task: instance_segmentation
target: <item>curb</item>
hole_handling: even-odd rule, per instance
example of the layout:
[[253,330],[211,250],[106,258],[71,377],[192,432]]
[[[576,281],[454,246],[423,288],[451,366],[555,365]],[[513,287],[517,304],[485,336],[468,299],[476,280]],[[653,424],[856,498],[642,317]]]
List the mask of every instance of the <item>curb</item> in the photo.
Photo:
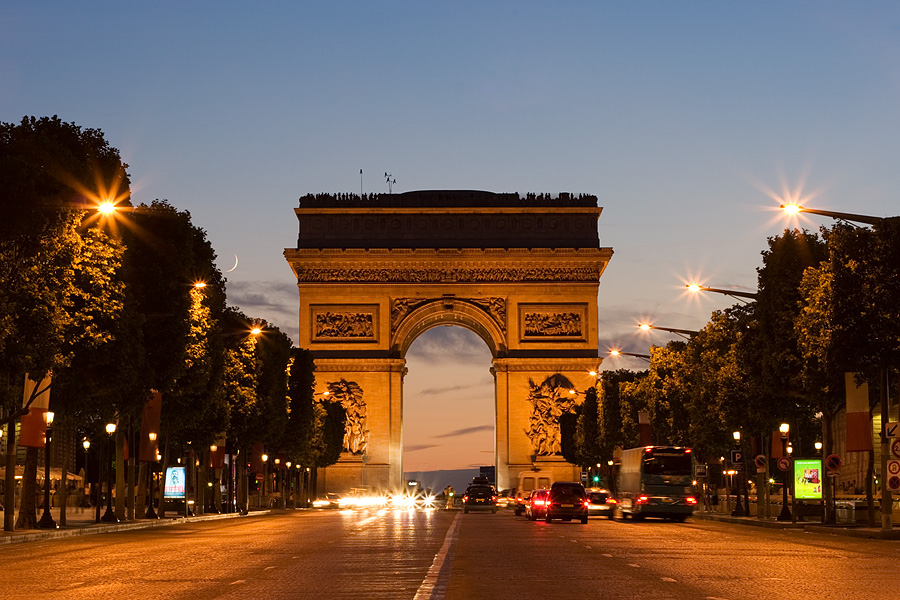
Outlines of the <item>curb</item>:
[[752,517],[733,517],[725,515],[699,513],[695,512],[691,517],[695,519],[730,523],[758,527],[774,529],[804,529],[804,523],[798,523],[759,519]]
[[900,540],[900,529],[885,530],[865,527],[823,525],[818,523],[786,522],[759,519],[751,517],[732,517],[725,515],[702,513],[694,513],[691,517],[695,519],[730,523],[742,525],[784,530],[801,530],[806,532],[867,539]]
[[264,510],[262,511],[252,511],[245,515],[238,513],[231,513],[206,515],[187,517],[163,518],[165,519],[135,521],[116,524],[102,525],[104,524],[45,531],[27,530],[21,533],[0,533],[0,545],[11,544],[97,534],[110,533],[167,526],[197,522],[237,518],[242,518],[272,514],[273,510]]

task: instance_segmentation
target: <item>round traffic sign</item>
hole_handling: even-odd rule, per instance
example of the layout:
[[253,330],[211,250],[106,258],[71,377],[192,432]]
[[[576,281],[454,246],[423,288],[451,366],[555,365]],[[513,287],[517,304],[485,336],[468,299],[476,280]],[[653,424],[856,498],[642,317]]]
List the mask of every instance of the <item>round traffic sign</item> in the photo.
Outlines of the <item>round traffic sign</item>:
[[889,477],[887,483],[888,489],[893,491],[900,490],[900,476],[895,475]]
[[841,457],[835,454],[831,454],[826,457],[825,461],[825,465],[828,470],[833,471],[840,469],[842,462]]
[[790,469],[791,465],[791,459],[788,457],[782,457],[777,460],[777,464],[778,468],[782,471],[786,471]]
[[889,475],[900,475],[900,460],[889,460],[887,463],[887,470]]
[[892,439],[890,448],[892,456],[897,459],[900,459],[900,439],[896,438]]
[[766,466],[767,462],[767,458],[765,455],[759,454],[761,455],[757,455],[754,459],[755,465],[759,468],[763,468]]

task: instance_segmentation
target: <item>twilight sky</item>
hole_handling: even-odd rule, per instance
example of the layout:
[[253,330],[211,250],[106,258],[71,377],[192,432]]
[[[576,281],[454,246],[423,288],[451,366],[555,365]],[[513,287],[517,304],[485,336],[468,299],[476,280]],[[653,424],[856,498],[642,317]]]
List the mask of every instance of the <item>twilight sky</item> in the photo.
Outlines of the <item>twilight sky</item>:
[[[600,242],[616,251],[599,289],[601,350],[614,346],[637,353],[671,339],[664,334],[636,334],[635,323],[643,317],[664,326],[698,330],[714,311],[733,303],[727,296],[686,297],[681,290],[691,277],[709,286],[753,290],[765,240],[789,224],[774,210],[785,196],[799,197],[810,207],[883,216],[900,213],[900,5],[894,2],[518,2],[235,2],[199,3],[51,2],[5,3],[0,9],[0,121],[16,122],[26,115],[58,115],[81,126],[101,129],[129,165],[134,203],[166,198],[206,230],[225,272],[239,256],[239,266],[228,275],[228,302],[297,336],[297,290],[282,251],[296,243],[296,199],[309,192],[356,192],[363,191],[386,192],[385,171],[397,179],[392,191],[465,188],[505,192],[591,193],[600,197]],[[425,333],[411,347],[405,393],[405,469],[460,468],[492,462],[493,429],[490,353],[474,333],[443,327]],[[604,368],[644,368],[641,361],[607,358]],[[813,229],[829,221],[814,217],[800,222]]]

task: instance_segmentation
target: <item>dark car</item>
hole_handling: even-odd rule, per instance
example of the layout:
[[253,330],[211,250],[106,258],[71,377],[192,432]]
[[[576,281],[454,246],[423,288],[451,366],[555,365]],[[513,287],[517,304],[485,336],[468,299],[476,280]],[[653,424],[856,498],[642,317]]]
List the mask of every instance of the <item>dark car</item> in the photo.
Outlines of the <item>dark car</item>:
[[547,508],[544,520],[549,523],[554,519],[560,519],[564,521],[569,521],[573,519],[579,519],[583,525],[588,523],[588,502],[584,486],[577,482],[554,482],[549,491]]
[[588,501],[588,512],[589,516],[605,516],[610,519],[614,518],[616,505],[616,501],[608,490],[602,489],[588,489],[586,493]]
[[471,510],[490,510],[495,514],[497,511],[497,497],[496,492],[493,486],[480,484],[478,485],[469,485],[463,498],[463,505],[464,513],[468,513]]
[[548,502],[549,490],[543,489],[533,491],[525,507],[525,514],[526,518],[533,521],[545,517]]

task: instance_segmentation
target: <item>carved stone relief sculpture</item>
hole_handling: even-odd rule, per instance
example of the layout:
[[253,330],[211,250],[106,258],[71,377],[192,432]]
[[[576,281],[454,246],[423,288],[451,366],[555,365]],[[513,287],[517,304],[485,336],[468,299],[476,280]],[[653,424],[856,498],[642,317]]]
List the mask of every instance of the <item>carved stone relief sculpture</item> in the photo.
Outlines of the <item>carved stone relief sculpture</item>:
[[340,402],[346,411],[347,417],[343,442],[344,451],[357,455],[364,455],[367,451],[369,430],[367,426],[366,404],[363,400],[363,389],[355,382],[342,379],[336,382],[329,382],[327,385],[330,395]]
[[539,384],[529,379],[530,390],[528,400],[532,406],[529,418],[529,426],[525,431],[532,444],[535,455],[542,456],[555,455],[561,453],[561,437],[559,423],[559,418],[562,414],[573,411],[576,403],[576,396],[569,393],[574,385],[564,376],[558,373],[550,376]]
[[524,316],[524,334],[529,337],[582,337],[582,315],[578,312],[526,312]]
[[323,312],[315,314],[315,338],[369,338],[374,337],[374,317],[373,313],[349,312]]

